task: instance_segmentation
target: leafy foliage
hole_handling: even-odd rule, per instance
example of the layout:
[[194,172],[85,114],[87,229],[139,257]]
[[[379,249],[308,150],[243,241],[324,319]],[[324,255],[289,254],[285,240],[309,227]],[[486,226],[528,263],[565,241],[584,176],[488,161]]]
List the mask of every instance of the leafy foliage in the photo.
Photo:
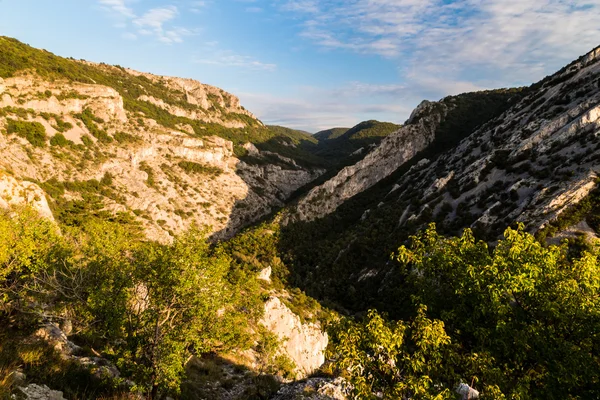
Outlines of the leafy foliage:
[[414,321],[410,323],[386,321],[383,317],[373,310],[369,312],[364,322],[356,323],[345,319],[331,329],[333,346],[332,356],[335,360],[336,367],[350,379],[354,398],[367,399],[432,398],[439,399],[452,398],[451,389],[446,383],[448,379],[445,368],[451,350],[450,339],[445,331],[443,322],[426,318],[426,307],[420,307]]
[[46,131],[43,125],[38,122],[33,122],[14,120],[9,118],[7,121],[7,134],[15,134],[26,139],[35,147],[45,147],[47,139]]
[[[221,250],[212,248],[205,240],[205,231],[193,230],[177,238],[170,245],[141,241],[137,232],[117,223],[92,219],[77,227],[64,226],[62,236],[53,223],[41,219],[32,211],[24,211],[12,216],[7,212],[0,213],[0,318],[18,314],[16,321],[33,320],[51,312],[70,316],[80,344],[93,347],[117,364],[124,375],[138,382],[136,390],[154,397],[177,393],[189,355],[226,350],[232,348],[245,349],[253,344],[252,332],[246,329],[247,323],[260,317],[260,290],[252,276],[232,270],[230,257]],[[14,354],[1,362],[10,361]]]
[[382,392],[385,398],[413,397],[422,398],[447,398],[448,390],[460,382],[473,382],[485,398],[549,399],[554,398],[596,398],[599,394],[597,384],[600,380],[600,358],[598,353],[600,316],[600,262],[597,252],[583,254],[580,258],[570,259],[566,245],[545,247],[521,227],[505,230],[505,237],[493,251],[483,242],[477,242],[468,229],[462,237],[444,238],[431,227],[413,238],[410,247],[402,246],[394,256],[406,277],[405,290],[410,293],[414,310],[409,322],[387,322],[373,310],[364,322],[343,321],[332,330],[334,342],[332,353],[349,376],[359,398],[372,397],[372,392]]

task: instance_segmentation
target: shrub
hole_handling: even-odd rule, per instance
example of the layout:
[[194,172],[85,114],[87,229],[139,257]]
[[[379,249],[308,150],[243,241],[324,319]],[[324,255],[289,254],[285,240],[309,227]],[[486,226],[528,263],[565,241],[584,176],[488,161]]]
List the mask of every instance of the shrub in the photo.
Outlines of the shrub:
[[213,166],[205,165],[193,162],[187,161],[181,161],[177,164],[180,168],[189,173],[193,173],[204,174],[213,176],[217,176],[223,173],[222,169]]
[[65,147],[69,145],[74,143],[69,140],[68,141],[62,133],[56,133],[50,140],[50,144],[53,146]]
[[14,133],[21,137],[26,139],[35,147],[45,147],[47,139],[46,131],[43,125],[37,122],[19,121],[11,119],[7,119],[7,133],[12,134]]

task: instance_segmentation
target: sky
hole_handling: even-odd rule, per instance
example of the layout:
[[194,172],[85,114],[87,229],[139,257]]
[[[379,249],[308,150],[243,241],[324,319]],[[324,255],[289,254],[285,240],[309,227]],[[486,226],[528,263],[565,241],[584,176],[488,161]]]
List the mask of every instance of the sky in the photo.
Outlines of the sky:
[[14,37],[35,47],[46,49],[58,55],[118,65],[156,74],[192,78],[224,89],[240,97],[242,104],[264,122],[313,132],[337,126],[349,127],[368,119],[403,123],[422,99],[437,100],[447,95],[477,90],[528,85],[559,69],[564,65],[600,44],[600,0],[200,0],[0,0],[0,35]]

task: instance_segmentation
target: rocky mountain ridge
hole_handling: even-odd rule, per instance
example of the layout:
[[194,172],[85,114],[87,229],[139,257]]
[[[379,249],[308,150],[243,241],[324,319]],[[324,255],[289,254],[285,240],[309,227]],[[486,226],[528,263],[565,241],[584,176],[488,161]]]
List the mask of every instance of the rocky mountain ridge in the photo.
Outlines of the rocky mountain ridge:
[[[128,213],[141,225],[149,238],[162,240],[195,224],[210,226],[216,237],[228,237],[244,226],[279,207],[292,192],[320,175],[324,171],[316,167],[303,167],[290,158],[271,152],[262,152],[250,143],[254,135],[273,136],[254,116],[240,105],[238,98],[217,88],[189,79],[162,77],[106,65],[56,58],[70,68],[92,68],[95,74],[111,84],[113,74],[118,76],[118,83],[128,88],[127,75],[144,84],[139,95],[132,95],[131,89],[120,90],[97,83],[84,83],[67,79],[50,79],[30,69],[15,71],[0,79],[0,144],[0,168],[17,179],[37,183],[51,196],[50,204],[58,218],[95,202],[95,212]],[[236,153],[252,147],[252,158],[243,162]],[[43,51],[25,48],[43,59]],[[0,45],[14,44],[8,38],[1,38]]]
[[[391,312],[402,308],[397,292],[397,272],[387,256],[408,240],[410,236],[434,221],[440,233],[457,235],[470,226],[478,237],[494,243],[508,225],[521,221],[531,233],[542,232],[548,227],[564,226],[554,222],[573,214],[571,210],[590,196],[597,183],[597,175],[600,170],[600,126],[598,108],[600,104],[600,51],[595,49],[554,74],[528,88],[512,93],[512,100],[478,121],[468,130],[455,137],[454,142],[440,146],[439,141],[458,129],[478,109],[485,109],[484,99],[494,94],[467,94],[454,97],[456,105],[448,108],[437,128],[436,137],[431,144],[385,177],[376,168],[370,171],[364,161],[383,150],[395,139],[393,135],[387,138],[360,163],[346,171],[356,172],[359,179],[341,173],[323,186],[329,195],[317,196],[319,188],[314,189],[283,215],[282,221],[287,223],[290,241],[283,246],[295,263],[296,283],[317,298],[333,298],[354,310],[373,306]],[[571,217],[573,228],[568,228],[573,238],[580,225],[582,234],[592,238],[600,229],[595,219],[583,224]],[[344,202],[338,199],[344,191],[336,192],[336,187],[344,188],[349,186],[358,188]],[[306,240],[317,242],[321,245],[310,255],[309,246],[295,245]],[[314,274],[318,266],[319,281],[315,283]],[[403,129],[415,123],[412,118]]]
[[435,136],[435,131],[447,111],[446,106],[441,103],[435,103],[423,102],[413,113],[405,126],[384,139],[380,144],[356,164],[343,168],[336,176],[320,186],[314,188],[299,201],[292,218],[296,217],[301,220],[312,220],[333,212],[342,202],[367,189],[396,170],[400,166],[409,160],[431,143]]

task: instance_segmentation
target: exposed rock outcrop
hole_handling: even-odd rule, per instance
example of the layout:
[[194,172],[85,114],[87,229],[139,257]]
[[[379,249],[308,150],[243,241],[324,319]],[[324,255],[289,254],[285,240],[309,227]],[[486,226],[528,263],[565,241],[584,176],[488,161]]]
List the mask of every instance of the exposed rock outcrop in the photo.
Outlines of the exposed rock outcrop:
[[325,359],[324,352],[327,346],[328,340],[327,334],[323,332],[318,325],[311,323],[302,323],[301,319],[295,314],[277,297],[272,297],[265,304],[265,310],[263,318],[261,322],[265,327],[275,334],[283,344],[282,352],[286,355],[296,364],[298,377],[305,377],[316,370],[324,363]]
[[184,92],[187,103],[198,107],[193,110],[188,110],[165,103],[162,99],[157,99],[151,96],[140,96],[140,100],[149,102],[157,106],[166,110],[173,115],[185,117],[211,123],[216,123],[227,127],[236,128],[243,128],[247,124],[240,120],[232,120],[228,118],[228,114],[237,114],[246,116],[256,121],[261,124],[253,114],[240,105],[239,98],[216,87],[199,82],[195,80],[175,77],[159,76],[127,69],[126,71],[133,75],[141,75],[155,82],[159,82],[172,90]]
[[342,378],[331,379],[325,378],[309,378],[309,379],[284,385],[271,400],[345,400],[349,398],[349,387],[347,382]]
[[42,217],[54,220],[46,198],[45,193],[39,186],[31,182],[17,180],[17,179],[0,171],[0,208],[9,208],[12,206],[17,206],[26,205],[38,211]]
[[[3,80],[3,92],[0,102],[0,131],[4,130],[9,120],[41,123],[48,139],[45,146],[32,146],[24,135],[0,134],[0,169],[11,171],[15,178],[0,177],[0,206],[19,201],[34,202],[45,216],[52,217],[46,199],[39,187],[29,183],[16,184],[23,176],[42,182],[75,182],[100,181],[107,176],[115,195],[101,198],[105,211],[113,212],[132,211],[150,239],[168,241],[172,235],[194,225],[210,226],[216,238],[229,238],[242,227],[282,206],[291,193],[320,175],[322,170],[303,168],[291,160],[280,156],[281,162],[275,165],[268,162],[244,163],[237,158],[231,141],[212,135],[200,137],[183,124],[181,130],[164,127],[154,120],[124,110],[123,99],[116,90],[107,86],[48,80],[29,74]],[[155,103],[173,114],[229,126],[226,117],[231,114],[242,115],[256,124],[260,124],[253,115],[241,107],[237,98],[217,88],[186,79],[159,77],[144,73],[147,78],[174,90],[183,91],[190,105],[201,107],[194,110],[177,110],[159,98]],[[273,153],[262,152],[252,145],[248,145],[255,160],[273,158]],[[49,146],[49,141],[60,132],[70,142]],[[75,201],[82,199],[82,193],[66,191],[63,198]],[[85,122],[80,115],[86,110],[92,116]],[[17,197],[26,187],[32,195]],[[191,112],[207,115],[187,115]]]
[[342,203],[353,196],[371,187],[388,176],[426,147],[434,140],[436,129],[447,112],[447,106],[442,103],[423,102],[412,114],[406,125],[402,126],[397,132],[387,137],[374,149],[356,164],[344,168],[333,178],[323,184],[312,189],[306,196],[301,199],[286,220],[313,220],[333,212]]
[[20,398],[24,400],[65,400],[61,391],[52,390],[45,385],[31,384],[26,386],[18,388],[19,396],[15,398]]

